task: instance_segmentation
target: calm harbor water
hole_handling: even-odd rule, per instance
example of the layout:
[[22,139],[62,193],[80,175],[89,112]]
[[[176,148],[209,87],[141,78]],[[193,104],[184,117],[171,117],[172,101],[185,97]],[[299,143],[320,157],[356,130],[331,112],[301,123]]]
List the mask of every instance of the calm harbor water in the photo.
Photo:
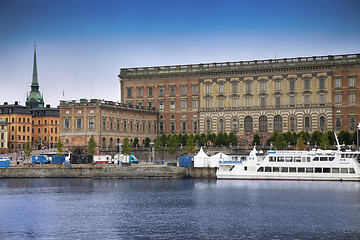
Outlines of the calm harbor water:
[[283,181],[215,181],[193,180],[140,180],[108,179],[0,179],[0,239],[360,239],[360,182],[311,182]]

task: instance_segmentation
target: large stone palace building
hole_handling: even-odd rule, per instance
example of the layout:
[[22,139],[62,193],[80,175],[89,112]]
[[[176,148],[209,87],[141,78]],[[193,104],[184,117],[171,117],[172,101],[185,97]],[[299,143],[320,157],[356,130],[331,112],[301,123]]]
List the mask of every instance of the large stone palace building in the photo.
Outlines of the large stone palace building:
[[159,110],[159,133],[185,133],[227,132],[234,131],[239,136],[246,137],[258,133],[265,137],[276,131],[308,131],[343,130],[354,131],[360,119],[360,82],[360,54],[320,56],[262,60],[185,65],[131,68],[124,68],[120,70],[121,102],[135,105],[155,107]]

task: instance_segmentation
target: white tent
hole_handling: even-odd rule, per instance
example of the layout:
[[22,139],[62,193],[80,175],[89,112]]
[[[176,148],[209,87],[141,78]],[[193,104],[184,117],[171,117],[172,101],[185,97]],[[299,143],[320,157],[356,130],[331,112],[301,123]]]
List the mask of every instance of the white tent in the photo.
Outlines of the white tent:
[[231,160],[231,157],[223,153],[220,152],[210,157],[210,166],[208,167],[219,167],[219,161],[225,161],[223,160],[227,161]]
[[201,148],[196,156],[194,156],[194,167],[210,167],[210,159],[208,155],[206,155],[205,151],[204,153],[202,146]]

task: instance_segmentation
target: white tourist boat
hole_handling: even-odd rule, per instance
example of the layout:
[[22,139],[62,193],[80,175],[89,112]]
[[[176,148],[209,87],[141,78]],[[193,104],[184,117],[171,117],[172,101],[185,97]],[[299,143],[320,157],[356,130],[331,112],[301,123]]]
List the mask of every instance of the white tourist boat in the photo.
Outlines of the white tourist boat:
[[253,179],[259,180],[263,179],[274,180],[333,180],[360,181],[360,152],[348,151],[341,151],[339,143],[337,150],[326,150],[314,149],[310,151],[270,151],[263,155],[258,155],[255,146],[248,156],[238,157],[233,156],[231,160],[220,160],[218,169],[216,174],[218,179]]

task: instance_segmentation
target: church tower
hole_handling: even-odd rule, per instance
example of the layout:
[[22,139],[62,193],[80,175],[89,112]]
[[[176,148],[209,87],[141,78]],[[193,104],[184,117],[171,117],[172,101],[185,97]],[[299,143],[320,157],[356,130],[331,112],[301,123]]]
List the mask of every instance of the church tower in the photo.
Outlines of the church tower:
[[40,92],[39,89],[38,77],[37,72],[36,52],[36,44],[35,42],[34,49],[34,55],[33,72],[31,88],[31,90],[27,97],[26,103],[26,107],[31,108],[29,109],[36,108],[40,108],[44,107],[44,102],[43,97]]

